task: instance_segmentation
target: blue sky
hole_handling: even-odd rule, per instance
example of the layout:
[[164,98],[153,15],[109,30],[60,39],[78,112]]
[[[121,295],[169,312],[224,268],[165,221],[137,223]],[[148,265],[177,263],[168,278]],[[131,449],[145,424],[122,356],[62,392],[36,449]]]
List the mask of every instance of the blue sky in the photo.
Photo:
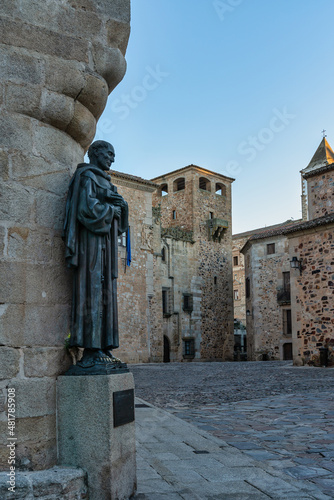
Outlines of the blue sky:
[[334,18],[334,0],[132,0],[131,34],[126,56],[128,67],[125,77],[109,97],[107,106],[99,122],[96,138],[110,141],[116,149],[115,169],[149,179],[193,163],[236,179],[232,186],[233,206],[233,233],[240,232],[301,217],[300,200],[300,170],[307,166],[322,138],[321,130],[325,128],[329,143],[334,147],[333,106],[332,90],[334,77],[332,30]]

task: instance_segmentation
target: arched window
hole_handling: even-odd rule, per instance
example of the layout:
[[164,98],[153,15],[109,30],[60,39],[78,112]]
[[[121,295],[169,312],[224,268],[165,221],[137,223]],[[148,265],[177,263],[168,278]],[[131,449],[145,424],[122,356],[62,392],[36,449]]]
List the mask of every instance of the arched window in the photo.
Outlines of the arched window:
[[166,196],[168,193],[168,184],[162,184],[160,188],[161,190],[161,196]]
[[203,177],[200,177],[199,180],[199,189],[205,190],[207,191],[211,191],[211,182],[207,179]]
[[162,248],[161,254],[162,260],[163,261],[165,262],[166,260],[166,249],[167,248],[163,247]]
[[180,191],[185,189],[185,178],[179,178],[175,180],[173,184],[173,191],[175,192]]
[[225,185],[220,183],[216,183],[216,189],[215,193],[218,195],[226,196],[226,187]]

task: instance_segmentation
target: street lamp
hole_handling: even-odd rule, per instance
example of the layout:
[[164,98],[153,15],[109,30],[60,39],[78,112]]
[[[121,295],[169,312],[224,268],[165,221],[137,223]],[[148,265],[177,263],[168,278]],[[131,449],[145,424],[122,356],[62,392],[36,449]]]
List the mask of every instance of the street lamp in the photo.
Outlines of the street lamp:
[[299,269],[300,273],[301,276],[302,274],[302,259],[298,260],[299,259],[295,256],[293,256],[291,262],[290,260],[290,264],[291,268],[295,269]]

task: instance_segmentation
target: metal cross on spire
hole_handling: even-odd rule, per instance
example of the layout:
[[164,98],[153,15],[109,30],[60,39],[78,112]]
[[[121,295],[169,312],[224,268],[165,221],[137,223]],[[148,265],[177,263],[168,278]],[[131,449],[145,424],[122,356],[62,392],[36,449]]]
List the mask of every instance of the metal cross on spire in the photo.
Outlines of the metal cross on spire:
[[327,137],[326,133],[325,135],[326,130],[324,129],[322,130],[323,138]]

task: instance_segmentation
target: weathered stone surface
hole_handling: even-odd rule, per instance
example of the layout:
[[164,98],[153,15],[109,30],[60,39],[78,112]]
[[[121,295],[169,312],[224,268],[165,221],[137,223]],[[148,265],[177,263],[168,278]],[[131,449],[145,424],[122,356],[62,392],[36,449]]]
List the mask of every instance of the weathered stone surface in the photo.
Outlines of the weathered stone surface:
[[87,148],[94,138],[96,126],[96,121],[94,117],[88,110],[88,109],[78,102],[75,102],[74,115],[70,123],[66,129],[66,132],[74,138],[83,148]]
[[45,191],[41,191],[36,203],[36,223],[40,226],[51,228],[55,230],[61,230],[63,225],[64,217],[64,198],[54,194]]
[[6,85],[5,92],[5,99],[6,107],[9,108],[18,113],[21,113],[34,118],[40,119],[41,115],[41,111],[40,107],[41,101],[41,89],[37,86],[34,85],[10,83]]
[[0,379],[10,378],[14,378],[18,373],[20,368],[19,364],[20,360],[20,353],[18,349],[11,348],[2,346],[0,346]]
[[[134,388],[132,373],[126,373],[117,375],[101,376],[58,377],[57,390],[59,463],[81,467],[87,470],[89,481],[89,500],[99,500],[103,498],[127,499],[135,492],[136,484],[135,439],[135,422],[113,428],[113,393]],[[98,425],[91,425],[92,422],[98,422]]]
[[9,177],[9,166],[8,155],[6,151],[0,150],[0,176],[3,181],[7,181]]
[[23,348],[24,364],[24,373],[26,377],[52,377],[64,373],[69,367],[71,363],[71,357],[66,353],[65,346],[58,348]]
[[[34,55],[25,50],[19,49],[12,47],[0,47],[1,61],[1,66],[2,77],[5,81],[7,80],[12,82],[37,85],[43,83],[43,65],[41,59],[34,54]],[[7,21],[1,21],[0,25],[6,24]]]
[[23,345],[28,347],[37,346],[48,346],[63,347],[66,338],[69,332],[69,320],[70,304],[58,305],[48,305],[44,306],[32,304],[15,304],[5,303],[0,305],[0,344],[7,346],[19,347]]
[[61,130],[65,130],[72,119],[74,114],[74,102],[71,98],[59,93],[43,90],[42,94],[41,105],[41,111],[42,115],[41,120]]
[[126,70],[126,62],[121,51],[117,48],[109,48],[109,49],[102,45],[95,44],[93,48],[92,53],[94,64],[95,71],[99,74],[106,80],[109,89],[109,93],[114,89],[123,78]]
[[87,498],[87,479],[86,475],[82,470],[66,467],[55,467],[46,471],[34,472],[19,472],[16,476],[16,490],[14,494],[9,493],[7,483],[8,477],[5,472],[0,474],[0,495],[3,500],[30,500],[34,498],[41,500],[54,500],[58,499],[67,500],[81,500]]
[[15,388],[16,392],[17,405],[16,410],[16,418],[37,417],[55,414],[56,403],[55,396],[56,398],[54,380],[51,378],[45,378],[39,379],[18,379],[12,380],[11,385]]
[[[69,330],[71,294],[71,273],[65,268],[64,251],[60,237],[65,208],[65,198],[70,178],[77,164],[83,161],[84,151],[95,134],[96,120],[103,110],[109,89],[101,74],[96,73],[92,53],[96,44],[99,50],[108,52],[110,44],[105,23],[113,19],[124,21],[124,35],[119,25],[119,41],[127,37],[130,0],[112,2],[94,1],[91,8],[85,10],[85,1],[80,5],[72,5],[67,1],[58,2],[41,0],[2,0],[0,7],[0,133],[1,139],[0,162],[1,194],[0,257],[0,343],[6,356],[6,362],[2,363],[3,384],[17,384],[20,403],[18,407],[18,425],[24,435],[17,449],[21,468],[44,468],[56,464],[56,432],[54,420],[47,433],[41,422],[34,422],[35,418],[55,415],[54,393],[55,377],[69,365],[63,346]],[[17,359],[12,359],[17,347],[23,347],[25,357],[20,359],[20,372],[17,376]],[[119,74],[119,68],[109,66],[118,63],[118,59],[108,60],[107,73]],[[67,498],[67,490],[62,491],[56,497]],[[125,64],[122,55],[119,60],[122,72]],[[36,495],[44,496],[44,492],[36,490]],[[111,48],[118,51],[117,41]],[[25,370],[27,379],[20,379]],[[127,12],[122,20],[122,8]],[[69,491],[69,498],[75,498]]]
[[111,2],[107,0],[69,0],[69,4],[75,8],[80,9],[97,12],[109,19],[113,18],[124,21],[128,23],[130,20],[130,3],[126,0],[115,0]]
[[105,80],[101,78],[98,78],[94,75],[87,74],[84,88],[82,90],[78,96],[78,100],[91,112],[96,119],[98,119],[102,113],[105,107],[107,101],[108,95],[108,87]]
[[45,85],[49,90],[64,94],[75,99],[84,87],[85,83],[85,74],[86,70],[84,64],[77,61],[67,61],[60,58],[46,57],[45,60]]
[[21,263],[13,262],[0,262],[0,280],[1,284],[0,295],[0,304],[13,303],[19,303],[24,300],[26,289],[26,281],[25,283],[26,272],[25,265]]
[[122,53],[125,54],[127,46],[130,33],[130,28],[127,23],[122,22],[112,19],[111,19],[106,23],[107,31],[108,41],[111,46],[119,47]]
[[[26,151],[31,149],[32,139],[32,126],[31,119],[26,116],[18,114],[12,114],[2,111],[0,118],[0,132],[2,139],[2,143],[6,148],[15,149],[26,150]],[[20,133],[23,128],[25,130],[25,134]]]
[[65,59],[74,59],[88,63],[88,42],[82,38],[77,38],[55,32],[49,29],[29,25],[19,20],[4,19],[0,19],[0,43],[7,45],[18,46],[45,54],[61,57]]
[[34,207],[34,198],[33,193],[29,192],[29,189],[17,184],[17,185],[6,183],[2,183],[0,186],[0,193],[1,199],[0,216],[2,221],[10,221],[14,223],[22,224],[29,223],[32,219]]

